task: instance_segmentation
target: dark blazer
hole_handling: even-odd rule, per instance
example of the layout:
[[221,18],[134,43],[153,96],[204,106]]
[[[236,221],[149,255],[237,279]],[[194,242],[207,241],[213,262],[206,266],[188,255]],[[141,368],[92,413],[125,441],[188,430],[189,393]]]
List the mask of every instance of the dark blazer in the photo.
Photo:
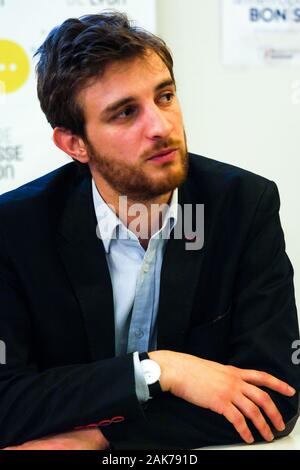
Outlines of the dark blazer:
[[[191,448],[207,445],[239,442],[240,438],[232,426],[222,416],[190,404],[167,393],[149,402],[145,409],[140,406],[136,398],[132,354],[114,358],[114,321],[112,287],[102,242],[96,237],[96,220],[92,199],[90,174],[79,170],[77,164],[71,163],[0,198],[0,339],[6,343],[7,364],[0,367],[0,447],[97,423],[114,448]],[[299,367],[292,364],[292,342],[298,338],[297,318],[293,286],[293,270],[285,251],[285,244],[278,213],[280,203],[276,185],[272,182],[236,167],[190,154],[190,168],[188,178],[179,190],[179,204],[205,204],[205,239],[203,249],[196,251],[185,250],[186,241],[172,237],[167,243],[161,274],[161,289],[158,317],[158,348],[184,352],[239,367],[266,370],[299,389]],[[271,396],[282,412],[285,421],[294,424],[299,397],[287,398],[273,392]]]

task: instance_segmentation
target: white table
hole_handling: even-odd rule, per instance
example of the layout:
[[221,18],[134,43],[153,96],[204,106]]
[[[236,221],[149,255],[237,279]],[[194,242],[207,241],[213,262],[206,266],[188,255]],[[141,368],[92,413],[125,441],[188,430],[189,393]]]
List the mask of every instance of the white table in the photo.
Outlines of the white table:
[[270,443],[264,442],[266,443],[260,443],[249,445],[243,444],[235,445],[219,446],[215,446],[207,447],[200,450],[263,450],[300,450],[300,417],[292,433],[286,437],[276,440]]

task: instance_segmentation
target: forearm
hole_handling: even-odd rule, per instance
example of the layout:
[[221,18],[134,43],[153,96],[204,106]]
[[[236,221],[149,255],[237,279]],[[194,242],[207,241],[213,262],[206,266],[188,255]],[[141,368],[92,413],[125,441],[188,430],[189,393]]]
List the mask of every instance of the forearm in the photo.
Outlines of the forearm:
[[[288,415],[281,413],[287,409],[291,398],[296,395],[295,390],[287,383],[263,371],[244,369],[229,365],[225,365],[212,361],[206,360],[187,354],[168,351],[157,351],[150,353],[150,357],[161,365],[161,386],[163,391],[168,391],[176,397],[198,407],[207,409],[223,416],[233,425],[244,440],[249,443],[253,442],[255,438],[249,427],[247,419],[251,421],[264,439],[270,441],[279,433],[285,430]],[[277,397],[280,404],[286,404],[286,406],[278,406]]]
[[30,450],[92,450],[105,450],[109,448],[109,443],[105,438],[100,430],[96,428],[92,429],[88,429],[77,431],[68,432],[63,434],[48,436],[37,440],[29,441],[17,446],[7,447],[1,450],[19,450],[23,451]]
[[[217,399],[217,390],[212,392],[210,386],[215,381],[204,373],[205,369],[200,370],[191,377],[187,366],[190,360],[198,362],[199,358],[192,358],[188,355],[171,351],[155,351],[149,353],[150,358],[159,362],[162,371],[161,378],[161,385],[164,393],[148,402],[145,409],[146,421],[123,423],[118,429],[110,427],[103,430],[112,447],[116,449],[179,449],[196,448],[211,445],[220,445],[244,442],[244,440],[225,416],[202,406],[189,403],[187,399],[179,398],[173,394],[188,392],[191,380],[201,379],[198,386],[192,385],[192,394],[194,389],[202,390],[206,401],[210,398]],[[269,394],[280,411],[287,427],[284,431],[279,431],[270,423],[273,434],[277,437],[291,432],[290,422],[296,418],[298,405],[298,395],[286,396],[269,390]],[[244,418],[255,441],[263,440],[264,438],[250,419]],[[217,369],[225,366],[216,363]],[[286,384],[279,382],[281,387],[285,388]],[[210,361],[204,361],[211,365],[215,365]]]
[[[53,434],[67,432],[77,427],[84,426],[110,419],[116,416],[121,416],[125,419],[139,419],[142,414],[135,394],[133,364],[131,355],[89,364],[69,366],[50,369],[41,373],[31,368],[10,371],[1,369],[0,391],[1,403],[0,422],[1,426],[0,437],[0,447],[19,444],[28,441]],[[122,381],[124,387],[116,387],[115,376]]]
[[150,400],[144,412],[147,419],[143,421],[122,423],[119,428],[108,427],[103,429],[103,432],[110,443],[111,448],[117,450],[148,449],[191,449],[199,448],[210,445],[215,445],[239,443],[243,441],[232,425],[222,416],[208,410],[192,405],[185,401],[177,398],[168,393],[164,393],[161,397]]

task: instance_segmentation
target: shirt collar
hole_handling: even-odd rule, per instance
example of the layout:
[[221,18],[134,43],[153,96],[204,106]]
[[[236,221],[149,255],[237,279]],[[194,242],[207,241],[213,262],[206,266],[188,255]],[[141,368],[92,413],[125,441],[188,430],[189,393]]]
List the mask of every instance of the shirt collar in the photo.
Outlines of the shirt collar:
[[[97,229],[97,234],[102,240],[106,253],[109,253],[110,249],[111,240],[118,238],[118,233],[121,231],[127,233],[127,238],[137,241],[139,240],[134,233],[129,230],[117,216],[112,207],[106,203],[99,192],[93,179],[92,180],[92,187],[93,201],[98,224]],[[163,233],[165,238],[167,238],[177,221],[178,215],[178,187],[173,192],[168,211],[165,216],[162,228],[150,238],[157,238],[158,234]]]

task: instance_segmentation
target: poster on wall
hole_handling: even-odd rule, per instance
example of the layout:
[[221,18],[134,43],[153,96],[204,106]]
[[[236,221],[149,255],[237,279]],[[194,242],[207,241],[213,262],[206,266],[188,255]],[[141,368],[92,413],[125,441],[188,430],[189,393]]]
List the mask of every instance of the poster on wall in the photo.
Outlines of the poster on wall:
[[54,26],[61,24],[67,18],[96,13],[109,9],[119,10],[128,14],[129,18],[149,31],[155,32],[156,22],[155,0],[0,0],[0,194],[15,188],[52,170],[70,161],[68,157],[55,147],[52,141],[52,130],[40,108],[36,92],[35,61],[33,55]]
[[220,0],[222,12],[222,28],[223,64],[228,65],[267,66],[281,65],[294,66],[300,66],[300,0]]

